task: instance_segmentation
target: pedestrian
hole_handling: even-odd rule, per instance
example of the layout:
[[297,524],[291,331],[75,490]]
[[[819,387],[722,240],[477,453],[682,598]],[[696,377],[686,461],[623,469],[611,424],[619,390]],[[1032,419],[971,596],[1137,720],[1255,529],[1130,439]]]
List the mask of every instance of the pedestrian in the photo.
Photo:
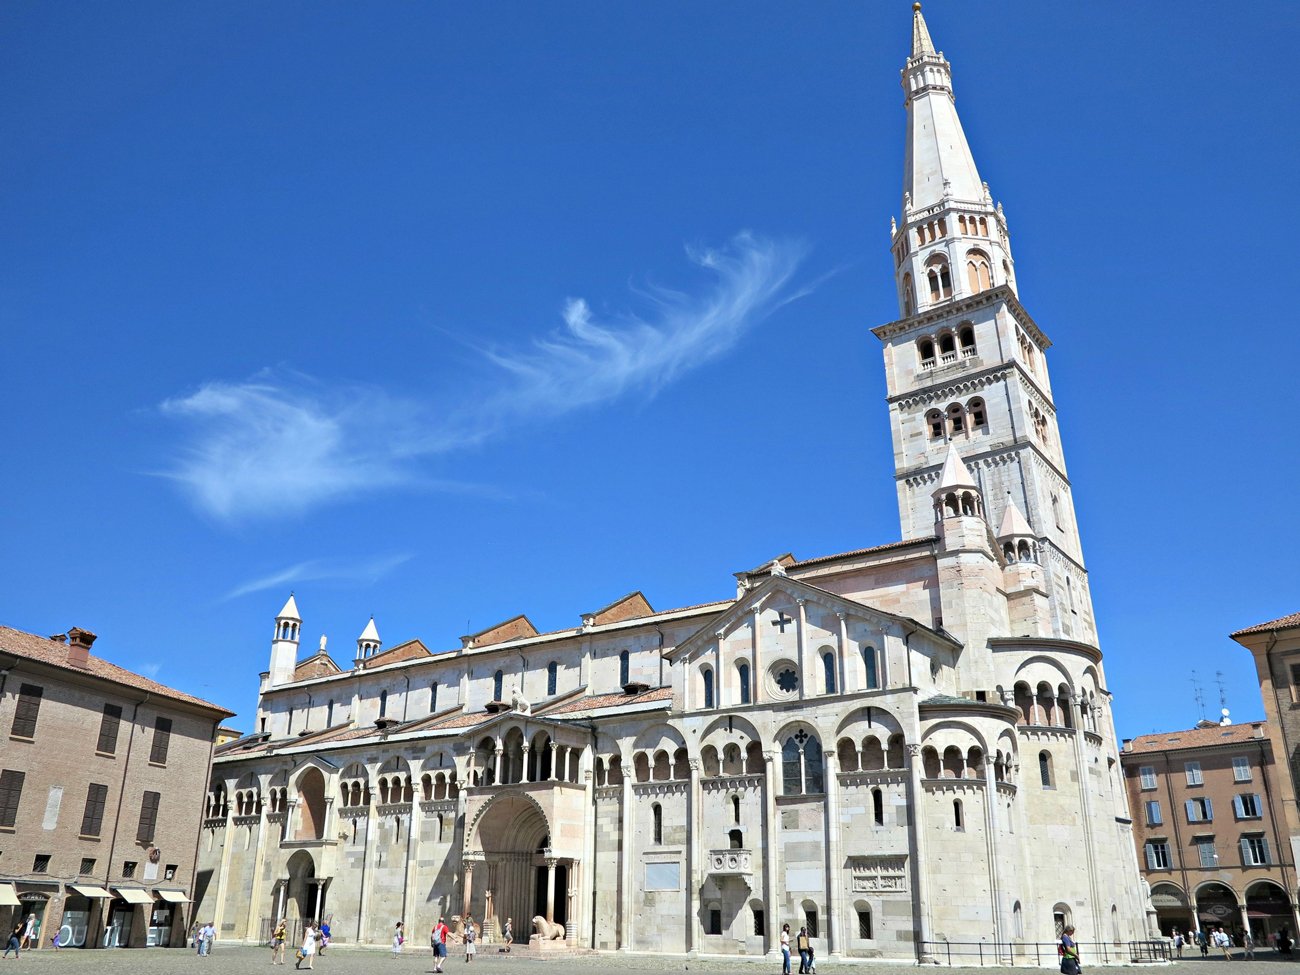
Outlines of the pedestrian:
[[782,975],[790,975],[791,971],[791,956],[790,933],[790,925],[787,923],[782,926],[780,938],[780,942],[782,957]]
[[1289,935],[1289,928],[1285,926],[1278,931],[1277,949],[1280,955],[1286,956],[1290,956],[1292,952],[1292,941]]
[[1196,938],[1200,953],[1203,958],[1208,957],[1209,937],[1205,929],[1197,930]]
[[29,913],[26,919],[21,940],[21,949],[30,949],[34,940],[37,945],[39,945],[39,938],[37,934],[37,919],[35,913]]
[[8,939],[4,953],[0,958],[7,958],[11,950],[16,958],[20,957],[21,949],[20,947],[23,930],[23,926],[21,922],[14,926]]
[[404,942],[403,921],[396,922],[392,943],[392,958],[396,958],[400,955]]
[[816,975],[815,952],[815,947],[812,942],[810,936],[809,941],[808,955],[809,959],[809,971],[810,975]]
[[318,954],[322,956],[329,945],[331,936],[331,929],[328,921],[323,921],[319,927],[319,947]]
[[60,938],[61,931],[57,931],[50,939],[51,946],[55,951],[59,951],[62,946]]
[[215,938],[215,927],[211,921],[205,924],[200,933],[201,942],[198,953],[202,956],[210,956]]
[[1247,960],[1254,960],[1255,940],[1250,930],[1246,930],[1243,936],[1243,941],[1242,946],[1244,950],[1244,958]]
[[504,952],[510,953],[513,938],[512,929],[512,919],[508,916],[503,931]]
[[1080,975],[1081,969],[1077,942],[1074,939],[1075,927],[1066,925],[1058,942],[1058,953],[1060,957],[1060,972],[1064,975]]
[[1232,940],[1222,926],[1219,926],[1214,933],[1214,944],[1222,950],[1224,959],[1229,961],[1233,960],[1232,950]]
[[809,967],[809,952],[810,940],[808,936],[806,927],[800,927],[796,942],[796,948],[799,954],[800,962],[799,975],[807,975]]
[[1184,945],[1184,937],[1176,926],[1172,931],[1171,941],[1177,958],[1181,958]]
[[439,916],[438,920],[432,929],[430,939],[435,961],[434,973],[439,973],[443,971],[444,962],[447,956],[447,938],[450,933],[443,917]]
[[474,922],[472,916],[467,916],[466,921],[464,938],[465,942],[465,959],[467,963],[472,962],[476,953],[476,934]]
[[275,927],[272,936],[272,965],[283,965],[287,939],[287,930],[285,918],[281,917]]
[[314,958],[317,948],[317,934],[313,921],[308,921],[304,931],[303,942],[297,954],[295,967],[299,969],[303,968],[303,962],[306,962],[306,969],[311,970],[314,966]]

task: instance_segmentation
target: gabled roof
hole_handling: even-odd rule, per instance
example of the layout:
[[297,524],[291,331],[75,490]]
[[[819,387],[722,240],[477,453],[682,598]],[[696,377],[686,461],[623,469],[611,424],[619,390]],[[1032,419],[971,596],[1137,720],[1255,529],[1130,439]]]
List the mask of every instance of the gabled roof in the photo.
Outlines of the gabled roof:
[[1263,722],[1248,722],[1224,726],[1214,725],[1209,727],[1150,734],[1136,737],[1121,753],[1121,757],[1134,753],[1144,753],[1210,747],[1218,745],[1238,744],[1247,740],[1268,742],[1267,737],[1258,737],[1253,726]]
[[298,608],[293,594],[291,593],[288,599],[280,611],[277,615],[276,619],[292,619],[301,622]]
[[322,648],[310,657],[296,663],[293,676],[295,680],[327,676],[342,673],[341,669],[332,659],[326,651]]
[[98,656],[88,654],[85,667],[79,666],[69,661],[69,645],[61,640],[45,637],[0,625],[0,656],[7,655],[36,662],[72,673],[93,677],[136,691],[144,691],[155,696],[197,707],[221,716],[221,720],[234,716],[233,712],[204,700],[164,685],[118,666]]
[[1229,635],[1234,638],[1237,636],[1300,627],[1300,613],[1295,613],[1270,621],[1253,625],[1233,632]]
[[358,661],[356,665],[360,669],[372,669],[376,667],[434,655],[419,639],[412,639]]
[[1034,533],[1021,512],[1012,500],[1008,498],[1007,506],[997,535],[997,539],[1026,536],[1033,537]]
[[666,705],[671,703],[673,694],[671,686],[649,690],[638,694],[623,693],[587,696],[565,701],[553,708],[548,709],[543,713],[547,717],[560,717],[571,718],[598,711],[623,709],[631,705],[662,702]]
[[937,490],[960,488],[978,489],[968,469],[958,453],[955,446],[950,444],[943,466]]
[[463,649],[476,648],[539,635],[538,631],[524,613],[518,615],[473,634],[461,637]]
[[694,651],[700,645],[712,640],[717,630],[724,629],[738,622],[741,616],[746,615],[752,606],[766,598],[774,590],[781,589],[797,597],[801,595],[861,615],[874,616],[917,631],[921,631],[958,649],[963,645],[951,635],[923,624],[914,619],[879,609],[788,576],[772,576],[756,587],[746,592],[726,609],[708,621],[692,635],[664,654],[670,661]]
[[582,614],[583,624],[587,626],[618,622],[653,615],[654,611],[642,592],[638,590],[623,596],[595,612]]

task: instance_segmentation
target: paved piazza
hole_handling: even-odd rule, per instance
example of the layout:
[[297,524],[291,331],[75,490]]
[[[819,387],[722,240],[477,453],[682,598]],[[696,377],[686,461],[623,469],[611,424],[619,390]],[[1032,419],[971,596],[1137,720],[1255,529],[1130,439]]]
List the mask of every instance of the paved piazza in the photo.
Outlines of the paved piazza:
[[[292,956],[282,969],[270,966],[269,949],[218,945],[210,958],[200,959],[190,950],[66,950],[56,953],[49,950],[25,953],[16,964],[11,958],[4,962],[0,972],[93,972],[97,975],[142,975],[192,970],[218,975],[247,975],[250,971],[293,972]],[[508,956],[484,952],[474,963],[475,970],[485,968],[498,975],[521,971],[563,971],[575,968],[592,972],[705,972],[730,973],[779,972],[779,968],[759,959],[742,960],[723,958],[689,959],[682,956],[645,954],[595,953],[557,957],[542,962],[519,953]],[[316,962],[314,971],[342,975],[398,975],[425,975],[433,969],[429,950],[406,952],[395,961],[387,950],[335,946]],[[1296,964],[1261,952],[1261,960],[1250,962],[1186,958],[1172,966],[1190,975],[1246,975]],[[858,961],[838,965],[827,961],[820,965],[821,975],[831,975],[838,968],[849,967],[863,972],[882,973],[915,971],[917,966],[893,962]],[[1105,967],[1106,973],[1134,973],[1170,970],[1168,965]],[[445,969],[450,975],[470,970],[460,956],[453,955]],[[975,967],[965,970],[994,973],[1023,973],[1035,969]],[[1055,965],[1043,968],[1038,971],[1055,971]]]

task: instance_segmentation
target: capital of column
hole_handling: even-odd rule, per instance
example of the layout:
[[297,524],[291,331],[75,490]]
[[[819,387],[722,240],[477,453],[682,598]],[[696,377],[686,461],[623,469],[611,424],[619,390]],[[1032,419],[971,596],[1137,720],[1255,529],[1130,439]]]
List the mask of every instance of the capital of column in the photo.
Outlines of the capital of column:
[[842,611],[837,611],[836,614],[837,618],[842,622],[847,619],[847,613]]
[[550,869],[552,869],[560,862],[561,858],[554,856],[548,856],[544,858],[545,865]]
[[917,743],[906,743],[905,747],[906,747],[908,754],[911,758],[919,757],[921,750],[921,746]]

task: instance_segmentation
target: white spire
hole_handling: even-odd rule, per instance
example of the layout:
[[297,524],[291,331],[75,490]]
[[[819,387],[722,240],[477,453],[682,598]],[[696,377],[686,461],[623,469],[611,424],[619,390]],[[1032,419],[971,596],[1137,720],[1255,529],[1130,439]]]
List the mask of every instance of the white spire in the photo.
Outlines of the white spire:
[[292,591],[290,596],[279,613],[275,619],[280,620],[286,619],[301,622],[299,611]]
[[377,630],[374,618],[372,615],[369,621],[358,639],[363,642],[372,642],[376,644],[381,643],[380,637]]
[[998,540],[1014,537],[1033,537],[1034,533],[1023,515],[1013,501],[1008,496],[1006,509],[997,536]]
[[937,490],[947,490],[955,488],[965,488],[978,489],[968,470],[954,446],[950,445],[942,470]]
[[902,73],[902,84],[906,93],[908,116],[908,133],[904,190],[913,210],[922,210],[947,198],[975,202],[984,200],[985,191],[955,108],[950,66],[942,54],[936,52],[919,5],[914,6],[912,52]]

